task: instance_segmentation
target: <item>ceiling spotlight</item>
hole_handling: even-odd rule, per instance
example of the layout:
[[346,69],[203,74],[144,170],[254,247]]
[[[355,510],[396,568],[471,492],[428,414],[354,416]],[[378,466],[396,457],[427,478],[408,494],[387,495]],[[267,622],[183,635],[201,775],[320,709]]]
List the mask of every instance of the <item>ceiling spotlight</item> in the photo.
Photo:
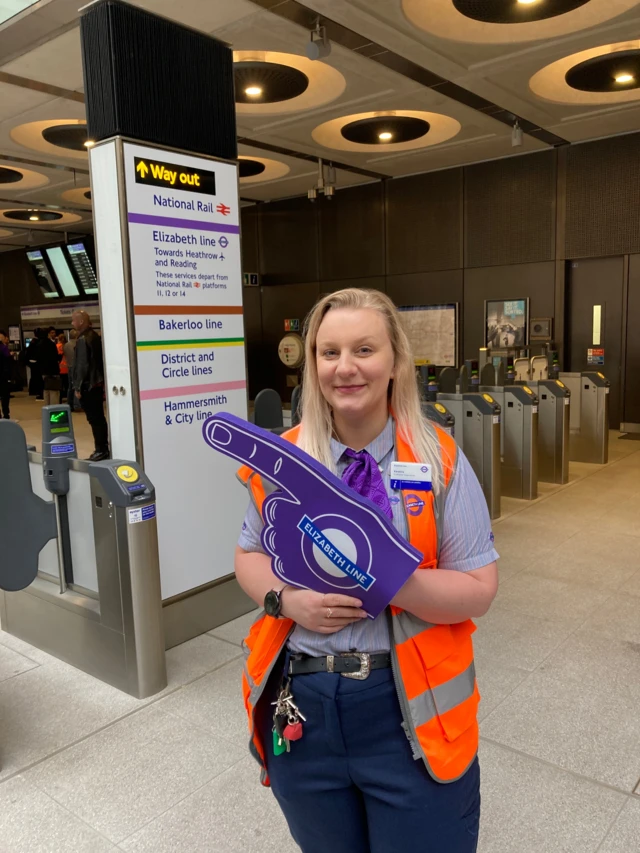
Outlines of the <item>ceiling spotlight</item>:
[[83,143],[86,148],[92,148],[96,144],[94,140],[87,139],[84,143]]
[[393,134],[391,132],[385,131],[386,132],[381,132],[378,136],[378,137],[381,142],[385,142],[389,141],[393,138]]
[[315,187],[310,189],[309,189],[307,194],[308,198],[311,202],[315,202],[315,201],[317,197],[317,191]]
[[305,54],[311,60],[316,60],[328,57],[331,52],[331,43],[327,36],[326,27],[320,25],[320,20],[318,18],[315,29],[310,32],[310,39],[305,48]]
[[531,5],[537,2],[539,2],[539,0],[517,0],[518,3],[522,5]]
[[252,96],[258,96],[262,94],[262,88],[258,86],[250,86],[244,89],[245,95]]
[[37,211],[33,210],[28,212],[30,213],[29,220],[32,221],[39,221],[39,216]]
[[522,146],[523,142],[523,133],[522,129],[519,124],[517,118],[512,129],[511,142],[512,140],[512,147],[518,147]]
[[616,75],[614,79],[616,83],[620,84],[624,84],[634,82],[635,78],[632,74],[624,72]]

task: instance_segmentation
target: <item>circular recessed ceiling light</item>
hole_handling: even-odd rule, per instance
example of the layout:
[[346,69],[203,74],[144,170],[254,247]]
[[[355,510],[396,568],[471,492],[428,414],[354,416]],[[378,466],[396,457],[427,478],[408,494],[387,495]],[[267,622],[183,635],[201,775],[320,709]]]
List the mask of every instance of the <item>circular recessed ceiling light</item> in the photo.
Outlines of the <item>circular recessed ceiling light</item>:
[[341,129],[342,136],[348,141],[364,145],[371,145],[379,142],[396,145],[405,142],[409,142],[420,138],[429,132],[430,127],[429,123],[423,119],[407,116],[376,116],[346,123]]
[[529,85],[533,93],[541,98],[554,103],[586,105],[627,103],[640,100],[640,48],[629,49],[629,42],[621,42],[588,49],[562,58],[539,70],[531,79]]
[[266,170],[266,165],[259,161],[248,158],[244,159],[239,159],[239,178],[244,178],[253,177],[261,174]]
[[90,139],[86,139],[83,144],[86,149],[94,147],[96,143],[95,141]]
[[488,44],[501,44],[549,39],[577,33],[602,24],[636,8],[638,0],[539,0],[535,2],[519,2],[515,0],[427,0],[401,0],[403,12],[410,23],[435,36],[457,42]]
[[309,79],[306,74],[295,68],[286,65],[270,62],[245,61],[234,63],[234,73],[236,89],[236,103],[275,103],[292,99],[300,96],[306,91],[309,85]]
[[[328,121],[315,128],[312,132],[313,139],[319,144],[330,149],[363,153],[368,152],[378,152],[383,156],[388,156],[393,152],[412,151],[433,146],[450,139],[460,133],[461,125],[457,120],[447,115],[422,111],[399,110],[382,112],[369,112],[345,116]],[[382,134],[392,134],[392,140],[380,138]]]
[[239,178],[240,184],[252,184],[276,180],[285,176],[290,172],[290,167],[284,163],[273,159],[250,155],[241,155],[238,158]]
[[10,184],[19,182],[23,180],[23,174],[17,170],[4,167],[0,167],[0,184]]
[[565,74],[565,79],[568,86],[579,91],[604,93],[620,91],[622,86],[626,90],[638,88],[640,79],[640,49],[633,50],[619,51],[589,58],[572,66]]
[[63,214],[52,211],[44,210],[33,210],[24,209],[20,210],[7,210],[3,211],[3,216],[8,219],[25,222],[28,221],[34,222],[38,221],[45,222],[57,221],[63,219]]
[[587,4],[589,0],[530,0],[482,0],[453,0],[453,5],[462,15],[473,20],[495,24],[519,24],[548,19],[568,13]]
[[89,147],[86,142],[88,142],[86,125],[80,125],[76,124],[66,125],[62,124],[43,129],[42,136],[45,141],[59,148],[75,151],[82,151]]
[[[261,50],[242,50],[233,52],[236,107],[238,115],[259,116],[280,115],[318,108],[336,100],[346,89],[346,78],[336,69],[322,61],[312,61],[298,54]],[[261,89],[261,94],[246,94],[248,90]]]

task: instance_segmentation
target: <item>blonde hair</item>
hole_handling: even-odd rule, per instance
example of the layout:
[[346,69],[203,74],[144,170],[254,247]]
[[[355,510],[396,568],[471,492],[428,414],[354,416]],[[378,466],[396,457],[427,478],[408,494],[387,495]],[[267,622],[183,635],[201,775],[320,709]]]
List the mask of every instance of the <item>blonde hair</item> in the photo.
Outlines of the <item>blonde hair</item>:
[[316,360],[316,344],[318,332],[323,319],[330,310],[345,309],[371,309],[379,312],[384,319],[394,355],[394,376],[389,385],[389,403],[395,417],[398,430],[411,448],[416,459],[431,464],[433,487],[436,493],[442,485],[442,463],[439,444],[435,431],[423,417],[413,358],[409,341],[400,321],[398,312],[393,302],[383,293],[373,290],[349,288],[325,296],[319,300],[306,318],[304,326],[305,354],[301,406],[302,419],[299,446],[335,473],[335,466],[330,447],[333,426],[331,409],[320,389]]

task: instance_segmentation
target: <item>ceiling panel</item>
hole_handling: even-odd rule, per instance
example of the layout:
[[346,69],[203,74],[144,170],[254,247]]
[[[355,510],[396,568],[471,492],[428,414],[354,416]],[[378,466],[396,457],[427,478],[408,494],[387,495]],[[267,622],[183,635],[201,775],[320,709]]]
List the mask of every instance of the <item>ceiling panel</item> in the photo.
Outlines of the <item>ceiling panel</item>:
[[81,90],[83,86],[80,33],[77,27],[43,44],[17,59],[2,66],[0,70],[15,75],[71,90]]

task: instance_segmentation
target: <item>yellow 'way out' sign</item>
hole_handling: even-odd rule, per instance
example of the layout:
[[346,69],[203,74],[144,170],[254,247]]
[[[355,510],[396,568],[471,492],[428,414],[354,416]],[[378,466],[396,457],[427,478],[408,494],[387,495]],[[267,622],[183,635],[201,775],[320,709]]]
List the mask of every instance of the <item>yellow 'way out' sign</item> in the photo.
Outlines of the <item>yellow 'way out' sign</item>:
[[216,187],[215,172],[199,169],[191,169],[177,164],[135,157],[134,161],[135,167],[135,179],[136,183],[167,188],[177,190],[185,190],[210,195],[216,195]]

